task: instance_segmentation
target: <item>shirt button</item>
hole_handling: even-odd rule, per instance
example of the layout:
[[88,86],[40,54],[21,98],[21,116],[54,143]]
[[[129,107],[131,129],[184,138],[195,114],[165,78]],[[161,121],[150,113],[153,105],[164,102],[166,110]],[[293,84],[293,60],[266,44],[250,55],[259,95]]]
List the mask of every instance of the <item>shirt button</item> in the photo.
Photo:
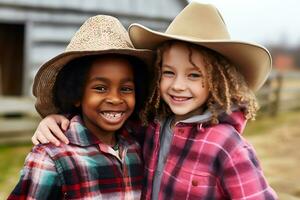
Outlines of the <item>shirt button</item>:
[[196,180],[192,180],[192,185],[194,186],[198,186],[198,181]]
[[179,134],[182,135],[184,133],[184,129],[178,129]]

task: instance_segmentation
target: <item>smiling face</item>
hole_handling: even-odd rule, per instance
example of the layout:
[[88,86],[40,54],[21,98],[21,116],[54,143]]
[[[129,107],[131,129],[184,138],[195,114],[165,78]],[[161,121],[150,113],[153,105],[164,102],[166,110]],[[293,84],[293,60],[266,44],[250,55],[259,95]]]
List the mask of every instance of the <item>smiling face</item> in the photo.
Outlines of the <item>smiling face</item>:
[[[200,114],[202,111],[201,107],[204,105],[209,95],[209,91],[206,76],[206,71],[205,66],[203,60],[203,55],[198,51],[192,48],[189,49],[185,44],[175,42],[171,47],[167,49],[163,52],[162,59],[162,72],[160,84],[160,92],[163,99],[168,105],[173,113],[174,113],[177,120],[185,119],[195,114]],[[190,50],[192,54],[191,60],[190,62],[189,55]]]
[[109,59],[102,58],[94,61],[88,73],[83,91],[83,96],[81,101],[77,106],[81,105],[83,120],[86,127],[99,138],[109,135],[119,129],[134,111],[135,103],[135,90],[133,70],[128,60],[121,58],[107,58]]

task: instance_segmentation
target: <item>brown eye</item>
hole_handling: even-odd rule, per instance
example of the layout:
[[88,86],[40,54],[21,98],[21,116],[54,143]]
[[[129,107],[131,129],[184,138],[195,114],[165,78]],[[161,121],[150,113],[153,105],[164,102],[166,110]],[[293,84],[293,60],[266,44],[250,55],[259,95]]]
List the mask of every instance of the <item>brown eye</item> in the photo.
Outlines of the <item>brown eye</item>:
[[124,93],[133,93],[134,92],[134,88],[129,86],[125,86],[121,88],[121,92]]
[[98,92],[102,93],[107,91],[107,88],[104,86],[97,86],[92,89],[96,90]]

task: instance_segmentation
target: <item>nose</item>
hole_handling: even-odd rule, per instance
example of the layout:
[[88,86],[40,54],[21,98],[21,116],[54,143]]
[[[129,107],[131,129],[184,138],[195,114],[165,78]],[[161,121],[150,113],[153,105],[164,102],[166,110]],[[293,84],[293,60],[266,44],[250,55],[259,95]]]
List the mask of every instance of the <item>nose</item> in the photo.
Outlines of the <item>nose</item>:
[[186,86],[184,78],[179,76],[176,76],[173,81],[171,87],[174,91],[184,91],[186,88]]
[[121,96],[118,91],[111,91],[107,96],[105,100],[106,100],[107,103],[115,105],[122,104],[124,102]]

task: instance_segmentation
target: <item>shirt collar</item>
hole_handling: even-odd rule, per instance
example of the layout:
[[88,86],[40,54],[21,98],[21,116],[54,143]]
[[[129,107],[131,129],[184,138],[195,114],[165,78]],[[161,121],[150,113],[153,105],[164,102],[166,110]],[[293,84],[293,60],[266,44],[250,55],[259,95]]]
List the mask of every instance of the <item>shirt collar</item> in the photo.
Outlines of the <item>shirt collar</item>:
[[[76,115],[78,116],[74,116],[70,121],[70,125],[69,128],[66,133],[66,136],[71,144],[74,144],[80,146],[89,146],[97,144],[101,144],[102,142],[85,127],[82,120],[80,116]],[[129,144],[133,142],[130,138],[129,134],[125,129],[121,129],[118,133],[117,137],[118,137],[120,144],[124,145]]]
[[[207,122],[212,119],[212,114],[208,109],[203,112],[203,113],[199,115],[195,115],[183,120],[178,121],[176,124],[181,123],[202,123]],[[223,118],[223,117],[225,113],[225,111],[219,111],[218,113],[219,118]],[[239,108],[238,106],[232,106],[231,109],[232,112],[234,112],[240,109]]]
[[183,120],[178,121],[177,123],[200,123],[205,122],[210,120],[212,116],[212,113],[208,110],[206,110],[203,114],[199,115],[195,115]]

